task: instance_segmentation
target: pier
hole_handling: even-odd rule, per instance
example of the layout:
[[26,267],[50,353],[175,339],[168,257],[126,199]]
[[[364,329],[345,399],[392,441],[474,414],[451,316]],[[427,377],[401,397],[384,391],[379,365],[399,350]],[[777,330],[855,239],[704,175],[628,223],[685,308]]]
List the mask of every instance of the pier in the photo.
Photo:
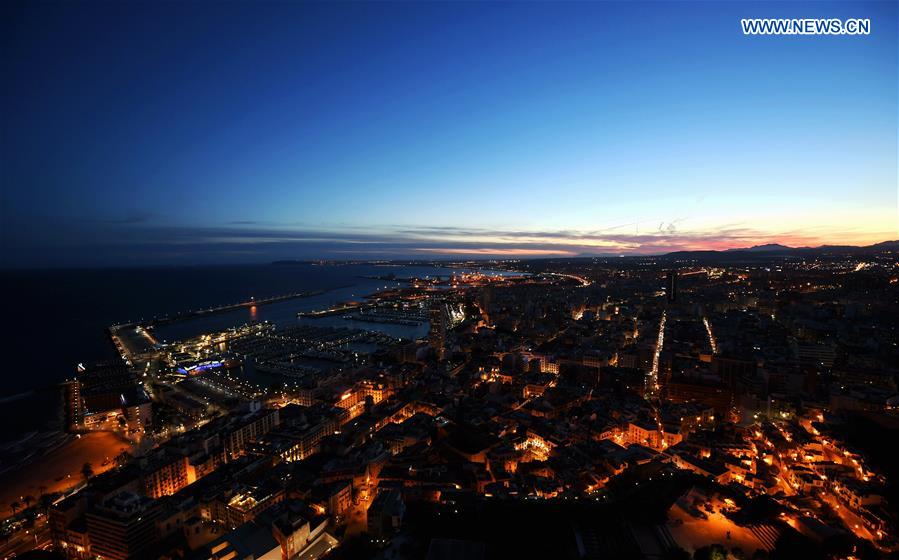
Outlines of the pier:
[[325,294],[327,290],[318,290],[316,291],[299,292],[258,299],[252,298],[247,301],[224,305],[216,307],[186,312],[160,318],[155,318],[143,324],[149,326],[153,326],[165,324],[187,319],[221,313],[243,308],[247,308],[275,303],[288,300],[315,296]]
[[352,302],[338,305],[330,308],[313,311],[302,311],[297,313],[297,317],[304,318],[319,318],[343,314],[352,311],[362,311],[372,309],[377,305],[374,303],[358,303]]

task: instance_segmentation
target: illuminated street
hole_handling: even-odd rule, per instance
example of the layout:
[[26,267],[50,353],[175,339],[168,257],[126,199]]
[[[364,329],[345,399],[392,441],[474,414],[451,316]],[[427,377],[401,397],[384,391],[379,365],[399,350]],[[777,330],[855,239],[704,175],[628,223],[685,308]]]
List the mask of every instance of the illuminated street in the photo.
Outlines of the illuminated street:
[[663,312],[659,324],[658,334],[653,355],[651,368],[647,376],[646,382],[647,386],[647,393],[654,396],[657,395],[659,388],[658,373],[659,375],[659,360],[664,347],[666,316],[667,312]]

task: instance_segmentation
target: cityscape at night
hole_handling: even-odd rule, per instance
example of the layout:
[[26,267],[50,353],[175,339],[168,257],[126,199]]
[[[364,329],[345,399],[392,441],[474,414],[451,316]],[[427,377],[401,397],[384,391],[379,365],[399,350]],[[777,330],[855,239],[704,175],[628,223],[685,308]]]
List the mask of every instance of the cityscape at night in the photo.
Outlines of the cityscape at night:
[[608,559],[682,560],[899,559],[899,2],[397,2],[12,0],[2,5],[3,76],[0,164],[0,286],[5,296],[0,387],[0,558],[31,560]]

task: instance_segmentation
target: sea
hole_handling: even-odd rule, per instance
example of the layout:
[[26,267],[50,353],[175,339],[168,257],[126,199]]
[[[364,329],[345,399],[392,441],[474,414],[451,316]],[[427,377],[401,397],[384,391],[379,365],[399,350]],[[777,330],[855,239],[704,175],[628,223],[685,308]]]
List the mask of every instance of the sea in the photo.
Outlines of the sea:
[[418,265],[277,263],[260,265],[246,265],[99,269],[20,270],[0,272],[0,282],[5,306],[0,367],[0,444],[35,431],[60,429],[58,383],[74,376],[78,364],[118,358],[107,331],[110,325],[144,320],[250,300],[301,292],[323,292],[315,295],[177,321],[155,327],[156,338],[169,342],[254,321],[268,321],[278,325],[309,324],[377,330],[397,337],[413,339],[426,335],[428,324],[416,326],[353,322],[338,316],[316,319],[297,318],[297,312],[327,308],[339,302],[362,299],[365,295],[406,284],[385,278],[433,277],[446,278],[465,269]]

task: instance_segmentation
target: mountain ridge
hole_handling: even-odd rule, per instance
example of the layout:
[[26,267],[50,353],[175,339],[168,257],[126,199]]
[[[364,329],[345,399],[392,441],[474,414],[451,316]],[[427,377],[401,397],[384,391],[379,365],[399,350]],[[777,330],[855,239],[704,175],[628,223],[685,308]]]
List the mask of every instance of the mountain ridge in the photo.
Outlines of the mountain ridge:
[[815,247],[790,247],[785,245],[773,243],[741,248],[734,248],[722,250],[694,250],[676,251],[663,254],[662,257],[703,256],[728,256],[751,255],[787,255],[791,254],[804,255],[826,253],[874,253],[893,250],[899,251],[899,240],[890,240],[864,246],[842,245],[823,245]]

